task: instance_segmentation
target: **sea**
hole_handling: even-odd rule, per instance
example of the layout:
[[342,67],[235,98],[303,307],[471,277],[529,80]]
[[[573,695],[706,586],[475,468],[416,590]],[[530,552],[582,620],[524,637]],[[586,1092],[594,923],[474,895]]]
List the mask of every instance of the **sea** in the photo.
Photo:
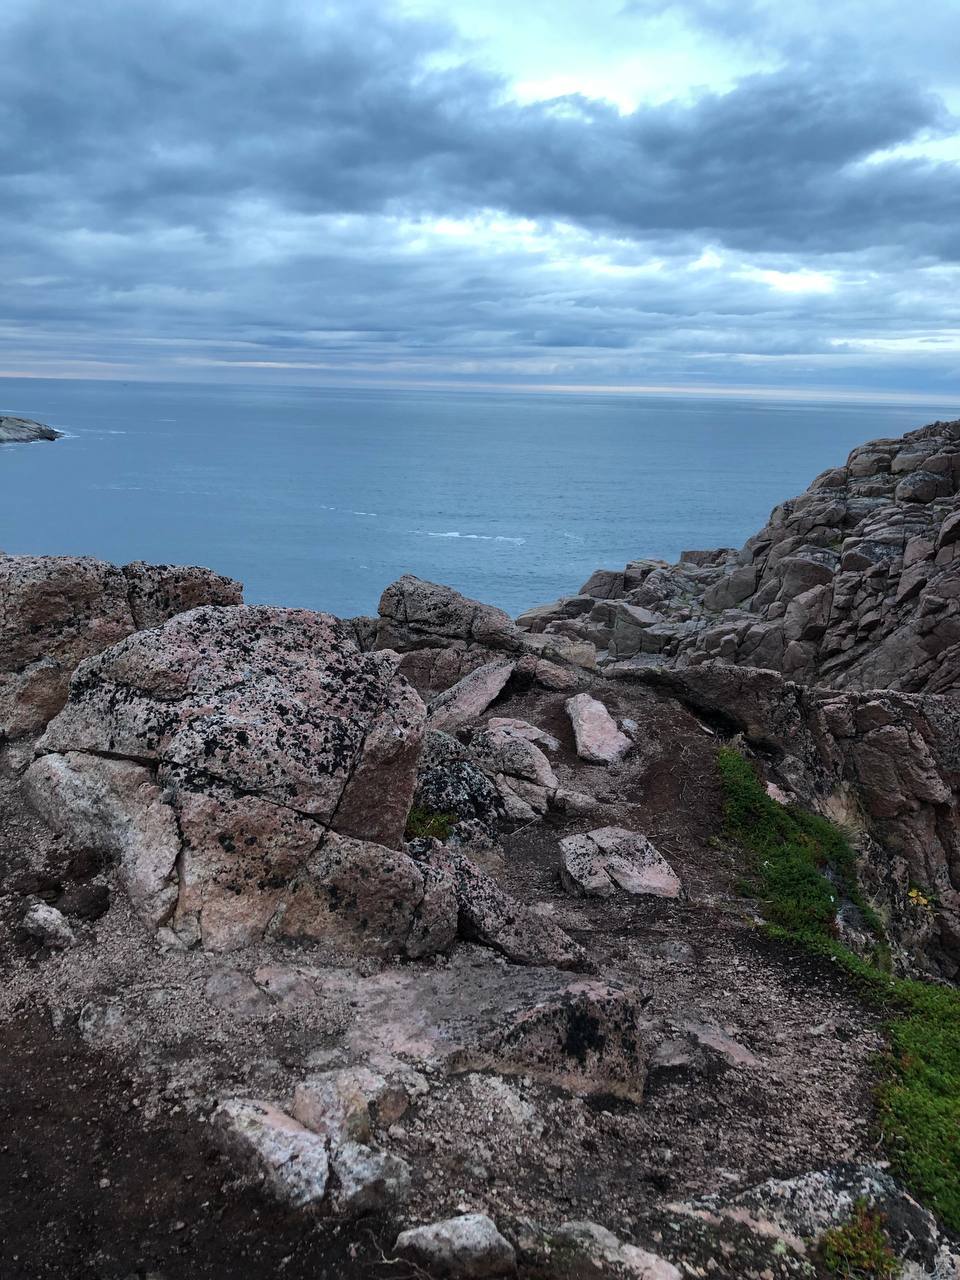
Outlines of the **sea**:
[[738,545],[763,525],[773,505],[803,490],[821,470],[841,463],[854,445],[959,414],[957,404],[868,403],[723,397],[416,389],[395,390],[23,379],[0,380],[0,412],[37,419],[67,433],[58,442],[0,446],[0,548],[11,553],[91,555],[119,563],[134,560],[205,565],[243,581],[247,602],[306,607],[346,616],[375,613],[382,589],[405,572],[446,584],[512,613],[575,591],[592,571],[647,556],[675,560],[683,549]]

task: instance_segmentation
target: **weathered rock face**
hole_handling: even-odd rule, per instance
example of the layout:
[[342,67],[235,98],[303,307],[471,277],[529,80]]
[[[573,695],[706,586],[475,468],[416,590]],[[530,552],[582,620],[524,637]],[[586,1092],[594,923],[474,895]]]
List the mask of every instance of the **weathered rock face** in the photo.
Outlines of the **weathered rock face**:
[[421,648],[442,648],[456,643],[499,651],[518,652],[523,648],[523,637],[516,625],[504,611],[466,598],[451,588],[424,581],[412,575],[405,575],[385,590],[380,601],[377,646],[402,651]]
[[0,444],[7,443],[26,443],[40,441],[51,441],[60,438],[63,433],[43,424],[30,420],[9,416],[0,416]]
[[[946,976],[955,978],[960,968],[960,704],[955,698],[935,695],[909,695],[890,691],[848,692],[801,686],[773,672],[708,663],[680,670],[642,673],[641,679],[668,690],[699,711],[738,731],[769,760],[769,771],[787,793],[863,835],[864,875],[892,909],[891,932],[910,955],[923,954]],[[910,902],[910,887],[919,887],[930,906]]]
[[906,1261],[897,1274],[908,1280],[934,1280],[959,1274],[960,1260],[953,1240],[941,1229],[934,1216],[902,1188],[883,1167],[846,1163],[784,1179],[773,1178],[739,1192],[713,1194],[673,1207],[676,1212],[719,1224],[730,1222],[746,1226],[759,1237],[778,1242],[781,1254],[794,1249],[800,1256],[808,1252],[809,1242],[821,1238],[825,1231],[848,1224],[856,1204],[869,1204],[882,1218],[896,1256]]
[[576,595],[526,612],[517,621],[532,632],[589,638],[601,652],[601,662],[640,665],[685,665],[713,659],[745,666],[775,669],[798,681],[842,688],[887,688],[910,692],[960,692],[960,422],[935,423],[897,439],[874,440],[852,451],[845,466],[822,473],[804,494],[775,508],[766,526],[738,551],[687,552],[675,566],[652,560],[633,562],[624,571],[598,570]]
[[[404,655],[401,670],[426,699],[449,689],[479,668],[494,664],[476,686],[466,685],[465,696],[476,697],[479,690],[494,681],[490,672],[503,670],[504,654],[526,662],[525,677],[558,688],[553,682],[572,679],[552,664],[558,661],[591,668],[596,664],[593,644],[560,636],[533,637],[519,628],[503,610],[470,599],[451,588],[406,575],[384,590],[379,607],[379,619],[371,648],[396,650]],[[507,671],[504,682],[513,672]]]
[[68,704],[48,729],[24,781],[33,803],[49,822],[77,842],[102,848],[119,859],[125,884],[142,917],[154,927],[169,926],[181,941],[224,951],[270,934],[332,943],[347,949],[402,952],[415,936],[418,953],[449,944],[449,933],[422,937],[420,911],[437,907],[423,871],[399,847],[413,790],[424,717],[423,703],[397,671],[397,655],[358,653],[340,622],[325,615],[269,608],[205,608],[191,611],[85,661],[73,678]]
[[64,704],[71,674],[82,660],[106,649],[138,629],[154,626],[177,614],[202,604],[239,604],[243,597],[241,584],[202,568],[134,563],[121,568],[88,557],[0,556],[0,742],[38,734]]

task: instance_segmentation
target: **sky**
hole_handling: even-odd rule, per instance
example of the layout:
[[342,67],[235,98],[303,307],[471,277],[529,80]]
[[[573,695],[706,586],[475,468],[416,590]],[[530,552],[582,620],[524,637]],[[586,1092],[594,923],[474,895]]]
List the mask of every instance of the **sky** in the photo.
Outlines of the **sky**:
[[83,0],[2,0],[0,21],[0,375],[277,383],[783,390],[957,396],[960,383],[960,0],[675,0]]

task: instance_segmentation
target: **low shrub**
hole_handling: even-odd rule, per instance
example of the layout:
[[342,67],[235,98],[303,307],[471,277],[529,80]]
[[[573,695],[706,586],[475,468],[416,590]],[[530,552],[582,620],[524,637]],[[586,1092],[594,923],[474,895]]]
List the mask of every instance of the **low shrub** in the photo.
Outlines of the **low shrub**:
[[869,1207],[865,1201],[858,1201],[849,1222],[825,1232],[820,1242],[820,1253],[829,1274],[844,1280],[894,1280],[902,1274],[902,1267],[893,1252],[882,1215]]
[[405,831],[406,839],[425,838],[435,838],[442,841],[446,840],[458,819],[456,814],[433,812],[415,805],[408,814]]

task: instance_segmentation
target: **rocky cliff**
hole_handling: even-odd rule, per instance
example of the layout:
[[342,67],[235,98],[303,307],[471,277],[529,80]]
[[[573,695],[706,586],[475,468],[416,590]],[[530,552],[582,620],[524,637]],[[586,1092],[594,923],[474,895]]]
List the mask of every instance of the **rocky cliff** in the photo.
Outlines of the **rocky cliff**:
[[593,641],[602,666],[684,666],[714,659],[738,665],[776,669],[795,681],[852,689],[880,688],[916,692],[954,693],[960,690],[960,482],[960,422],[937,422],[899,438],[874,440],[853,450],[845,465],[820,474],[805,493],[776,507],[765,526],[739,550],[686,551],[678,564],[639,559],[620,570],[597,570],[576,595],[526,611],[517,622],[531,633]]
[[186,1265],[202,1276],[490,1276],[761,1280],[837,1275],[869,1247],[874,1277],[960,1277],[960,1162],[956,1150],[960,1025],[960,724],[955,693],[953,523],[959,521],[960,424],[937,424],[896,441],[873,442],[777,511],[741,552],[689,553],[676,567],[648,561],[597,573],[579,594],[511,620],[504,612],[408,574],[385,590],[376,619],[243,605],[239,584],[205,570],[51,557],[0,557],[0,1108],[3,1275],[174,1276]]

